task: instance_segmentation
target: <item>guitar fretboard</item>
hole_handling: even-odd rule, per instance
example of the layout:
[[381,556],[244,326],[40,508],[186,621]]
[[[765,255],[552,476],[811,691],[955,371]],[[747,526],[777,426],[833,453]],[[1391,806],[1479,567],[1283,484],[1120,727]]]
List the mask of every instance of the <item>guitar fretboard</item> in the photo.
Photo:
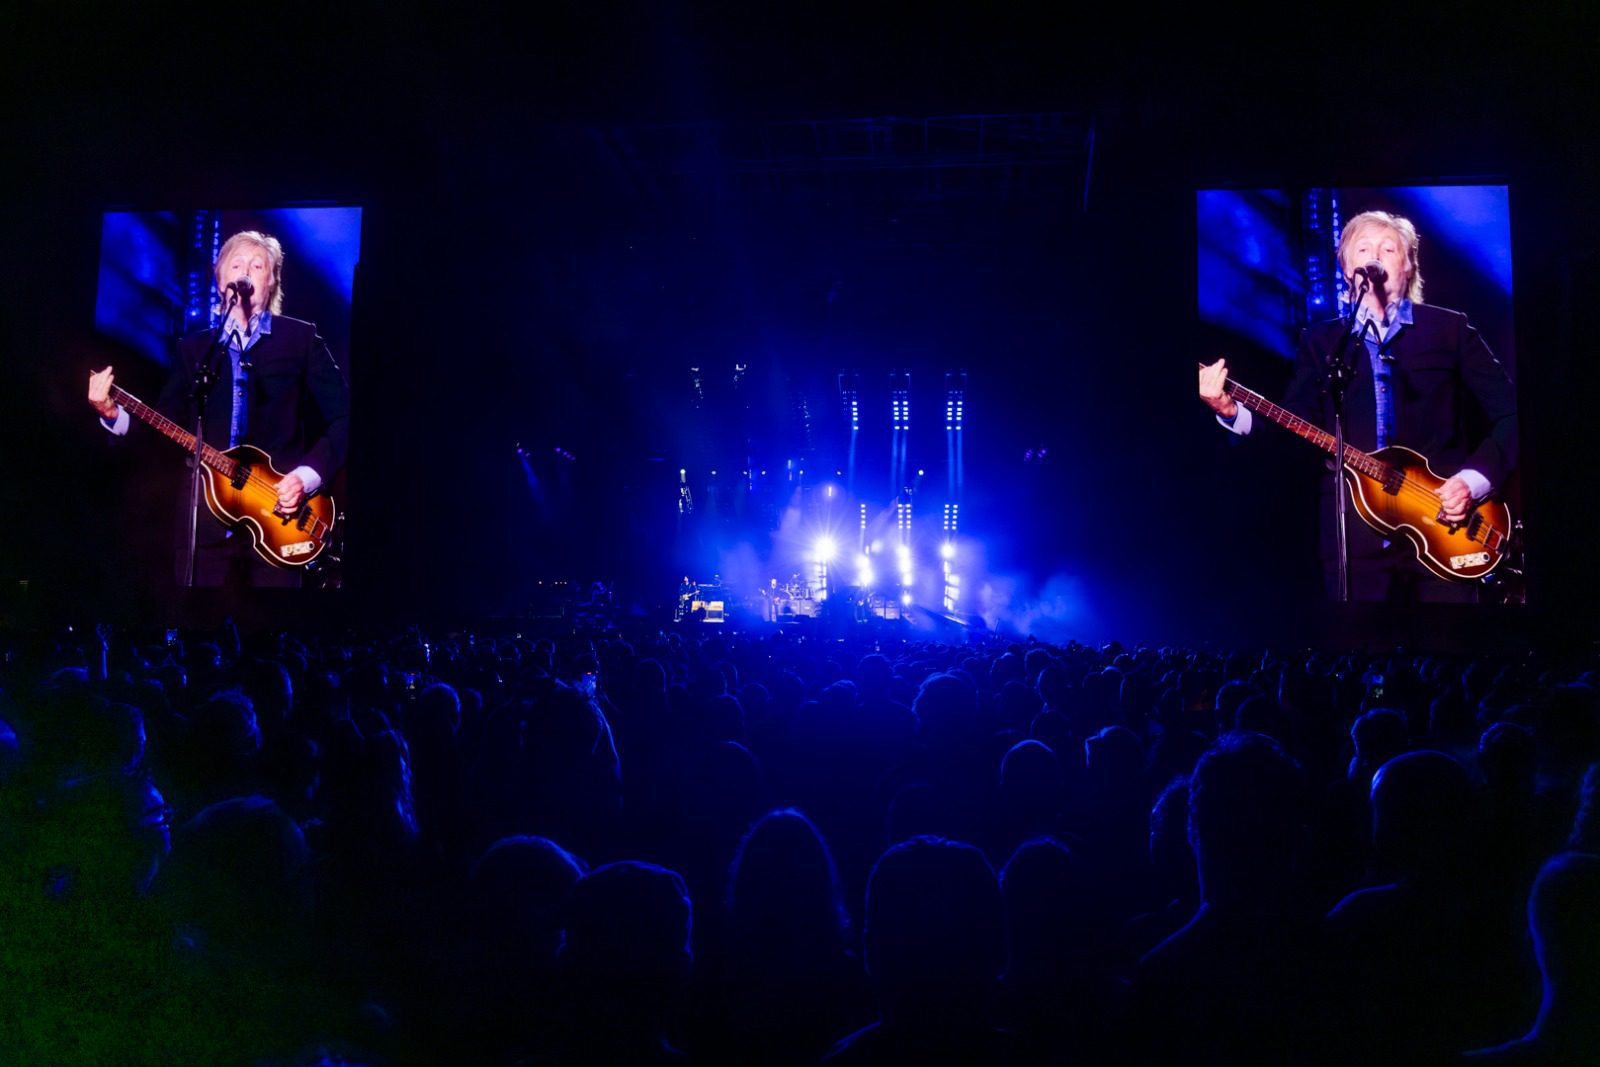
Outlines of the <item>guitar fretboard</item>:
[[[1253,411],[1266,417],[1327,452],[1331,454],[1336,451],[1336,442],[1333,435],[1251,390],[1230,379],[1225,386],[1236,401]],[[1395,469],[1367,453],[1352,447],[1347,443],[1345,449],[1345,462],[1349,468],[1380,481],[1386,481],[1395,474]]]
[[[195,450],[195,436],[154,408],[135,397],[119,386],[113,385],[111,389],[111,397],[124,408],[162,433],[192,454]],[[208,444],[203,446],[201,457],[204,464],[231,480],[239,475],[239,463]]]

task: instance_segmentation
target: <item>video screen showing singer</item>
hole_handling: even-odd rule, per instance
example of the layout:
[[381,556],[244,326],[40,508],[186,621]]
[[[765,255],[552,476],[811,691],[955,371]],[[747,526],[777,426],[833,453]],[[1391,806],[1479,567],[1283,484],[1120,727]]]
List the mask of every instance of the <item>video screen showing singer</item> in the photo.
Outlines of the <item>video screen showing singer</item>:
[[[1505,547],[1509,514],[1495,501],[1518,465],[1517,395],[1509,375],[1464,313],[1424,304],[1419,235],[1410,219],[1383,211],[1366,211],[1351,218],[1340,233],[1337,260],[1350,292],[1361,294],[1352,315],[1314,323],[1301,332],[1293,375],[1279,411],[1312,424],[1288,427],[1324,446],[1335,419],[1329,368],[1342,361],[1348,369],[1343,423],[1346,445],[1380,461],[1354,480],[1347,520],[1349,595],[1352,601],[1472,603],[1480,598],[1471,575]],[[1199,397],[1232,433],[1249,435],[1257,419],[1230,382],[1225,359],[1199,369]],[[1332,462],[1323,486],[1320,529],[1324,577],[1330,599],[1340,599]]]
[[170,469],[186,481],[176,555],[178,584],[206,587],[293,588],[302,585],[304,568],[326,549],[335,516],[326,491],[344,465],[349,433],[349,390],[345,376],[314,324],[285,315],[284,250],[278,238],[255,229],[235,233],[221,245],[212,270],[219,324],[181,337],[167,382],[152,408],[118,387],[112,365],[89,374],[88,400],[111,435],[127,436],[136,421],[145,422],[192,452],[198,415],[203,414],[205,458],[200,478],[192,479],[176,451]]

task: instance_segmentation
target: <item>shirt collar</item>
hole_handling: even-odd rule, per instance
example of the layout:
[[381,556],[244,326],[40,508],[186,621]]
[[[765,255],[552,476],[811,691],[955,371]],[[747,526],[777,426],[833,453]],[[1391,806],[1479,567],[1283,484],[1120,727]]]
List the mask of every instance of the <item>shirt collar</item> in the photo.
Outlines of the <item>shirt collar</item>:
[[228,343],[236,352],[241,345],[245,350],[251,348],[262,336],[271,335],[272,317],[270,311],[263,310],[252,317],[244,334],[240,336],[236,328],[230,328],[228,332]]
[[[1407,297],[1389,303],[1385,316],[1389,322],[1388,333],[1393,333],[1403,325],[1413,325],[1413,304]],[[1368,322],[1372,322],[1375,328],[1382,329],[1381,320],[1364,301],[1359,307],[1353,327],[1354,332],[1364,333]]]

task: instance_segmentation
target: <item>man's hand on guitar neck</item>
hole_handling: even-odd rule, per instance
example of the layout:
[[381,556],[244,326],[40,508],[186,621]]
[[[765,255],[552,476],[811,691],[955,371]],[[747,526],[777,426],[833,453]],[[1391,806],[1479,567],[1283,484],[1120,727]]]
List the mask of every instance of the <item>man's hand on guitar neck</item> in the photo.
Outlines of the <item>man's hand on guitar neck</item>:
[[114,380],[112,366],[107,366],[103,371],[91,372],[89,379],[88,400],[104,420],[110,421],[115,420],[118,414],[118,405],[110,397],[110,390]]
[[1238,405],[1227,392],[1224,387],[1227,380],[1227,366],[1225,360],[1219,359],[1216,363],[1199,368],[1199,394],[1202,401],[1222,418],[1232,420],[1238,413]]

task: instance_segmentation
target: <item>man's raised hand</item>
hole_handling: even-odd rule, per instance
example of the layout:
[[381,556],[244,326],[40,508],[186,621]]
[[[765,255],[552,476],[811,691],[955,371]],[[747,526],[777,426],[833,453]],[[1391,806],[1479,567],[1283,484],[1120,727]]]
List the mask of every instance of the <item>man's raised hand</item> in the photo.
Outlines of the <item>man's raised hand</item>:
[[1220,359],[1213,364],[1199,368],[1199,395],[1203,402],[1221,417],[1231,419],[1237,415],[1238,405],[1226,391],[1224,387],[1227,379],[1227,366],[1225,360]]
[[105,420],[114,420],[118,413],[118,405],[110,399],[110,390],[114,380],[112,367],[108,366],[103,370],[89,374],[88,401]]

